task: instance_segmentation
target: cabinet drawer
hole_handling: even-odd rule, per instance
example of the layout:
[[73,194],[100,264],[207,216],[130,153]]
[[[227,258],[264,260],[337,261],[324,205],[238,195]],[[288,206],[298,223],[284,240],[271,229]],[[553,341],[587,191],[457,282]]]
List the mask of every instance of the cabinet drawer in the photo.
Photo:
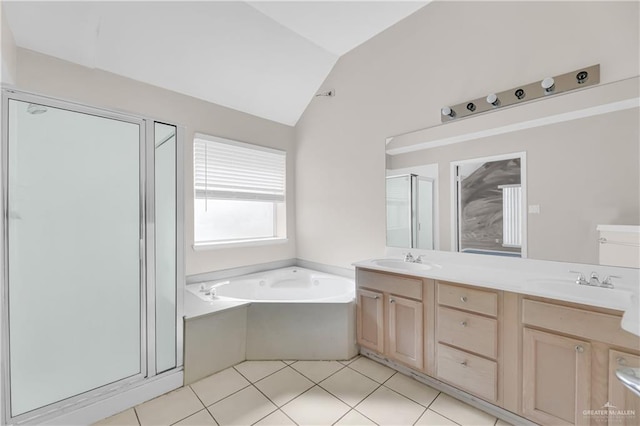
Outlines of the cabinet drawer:
[[438,282],[438,304],[444,305],[492,316],[497,316],[497,310],[498,300],[497,293],[493,292],[478,290],[454,285],[441,282]]
[[437,377],[457,387],[475,394],[488,401],[496,402],[497,397],[497,362],[487,360],[463,351],[457,350],[438,343],[437,366]]
[[522,320],[524,324],[556,331],[588,339],[625,347],[637,350],[638,344],[638,337],[621,329],[621,316],[607,314],[532,300],[524,299],[522,303]]
[[359,288],[366,288],[418,300],[422,300],[422,280],[394,275],[369,271],[365,270],[357,269],[356,276],[356,280]]
[[494,359],[497,357],[497,320],[444,307],[437,307],[437,335],[438,341],[444,343],[464,349]]

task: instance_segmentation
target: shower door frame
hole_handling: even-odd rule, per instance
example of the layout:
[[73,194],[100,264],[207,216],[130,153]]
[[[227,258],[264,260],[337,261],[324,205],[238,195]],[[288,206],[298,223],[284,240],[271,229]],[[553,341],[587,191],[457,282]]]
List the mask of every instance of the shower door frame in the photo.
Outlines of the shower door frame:
[[[184,229],[182,225],[184,218],[184,126],[145,116],[93,106],[2,86],[0,171],[2,179],[0,202],[2,209],[0,232],[2,241],[2,252],[0,256],[1,274],[0,304],[2,308],[2,326],[0,331],[2,394],[0,401],[2,412],[1,424],[8,424],[46,420],[67,412],[82,408],[113,396],[122,391],[144,384],[147,379],[172,374],[183,369],[183,292],[179,290],[184,287]],[[8,206],[9,165],[8,150],[9,100],[34,103],[78,113],[135,124],[139,125],[139,202],[140,320],[140,372],[113,382],[15,416],[11,412],[10,352],[9,341],[9,280],[8,261],[9,253],[8,229],[9,225]],[[153,208],[155,204],[155,173],[154,126],[155,122],[170,124],[176,127],[176,296],[176,366],[156,376],[155,317],[155,220]]]

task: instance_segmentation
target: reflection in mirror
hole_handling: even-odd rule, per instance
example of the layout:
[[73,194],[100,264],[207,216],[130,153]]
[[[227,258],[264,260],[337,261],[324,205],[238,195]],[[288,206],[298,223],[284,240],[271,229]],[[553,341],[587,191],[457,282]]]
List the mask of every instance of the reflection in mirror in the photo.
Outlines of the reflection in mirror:
[[155,264],[156,292],[156,369],[158,373],[176,367],[176,318],[177,261],[176,218],[177,207],[176,178],[176,126],[156,122],[154,127],[155,139],[155,215],[156,242],[155,247],[156,260]]
[[[639,104],[640,79],[633,78],[500,111],[388,138],[386,176],[417,174],[427,165],[438,167],[434,182],[434,192],[436,249],[451,251],[479,251],[501,254],[521,251],[522,257],[569,262],[639,267],[640,231],[640,180],[639,163],[640,117]],[[507,155],[522,152],[527,156],[519,172],[493,171],[497,174],[512,174],[511,180],[493,182],[494,175],[479,176],[468,189],[463,185],[461,197],[462,232],[458,232],[458,194],[456,190],[456,164],[474,164],[474,159]],[[490,186],[491,201],[477,202],[475,190]],[[521,210],[508,213],[507,197],[517,206],[519,196]],[[521,235],[507,233],[517,229],[519,214]],[[503,218],[510,215],[512,220],[510,226]],[[480,235],[480,244],[470,242]],[[474,172],[462,171],[469,179]],[[518,184],[522,184],[520,189],[509,189]],[[491,211],[483,211],[490,203]],[[482,220],[474,223],[482,215]]]
[[455,181],[452,185],[455,191],[456,217],[456,243],[455,250],[460,252],[518,257],[522,257],[522,248],[523,234],[526,232],[522,218],[523,205],[521,171],[522,155],[509,155],[508,158],[498,157],[475,159],[453,163]]
[[407,175],[387,176],[386,181],[386,189],[387,199],[386,203],[387,223],[387,246],[426,249],[430,250],[434,248],[434,179],[416,174],[405,174]]

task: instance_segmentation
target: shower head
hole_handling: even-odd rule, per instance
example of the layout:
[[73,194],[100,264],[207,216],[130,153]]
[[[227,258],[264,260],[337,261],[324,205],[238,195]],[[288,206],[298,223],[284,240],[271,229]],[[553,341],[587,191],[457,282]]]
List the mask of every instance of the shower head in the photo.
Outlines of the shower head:
[[27,106],[27,112],[34,115],[38,114],[42,114],[46,112],[48,110],[45,106],[31,103]]

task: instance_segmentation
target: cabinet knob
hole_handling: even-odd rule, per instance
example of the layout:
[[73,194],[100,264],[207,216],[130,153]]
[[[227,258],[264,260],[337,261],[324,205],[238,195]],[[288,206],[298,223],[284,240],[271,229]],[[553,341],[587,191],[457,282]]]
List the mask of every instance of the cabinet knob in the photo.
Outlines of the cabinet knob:
[[626,359],[622,357],[618,357],[616,360],[617,364],[623,366],[625,366],[627,363]]
[[395,300],[394,299],[390,299],[389,303],[395,303]]
[[466,327],[467,325],[467,321],[463,321],[459,324],[463,327]]
[[374,299],[377,300],[380,298],[377,294],[375,297],[374,295]]
[[465,361],[467,360],[463,361],[460,363],[463,367],[467,367],[467,361]]
[[585,352],[584,351],[584,349],[582,345],[576,345],[575,348],[576,352],[581,353]]
[[467,297],[465,296],[461,296],[460,298],[461,302],[467,302]]

